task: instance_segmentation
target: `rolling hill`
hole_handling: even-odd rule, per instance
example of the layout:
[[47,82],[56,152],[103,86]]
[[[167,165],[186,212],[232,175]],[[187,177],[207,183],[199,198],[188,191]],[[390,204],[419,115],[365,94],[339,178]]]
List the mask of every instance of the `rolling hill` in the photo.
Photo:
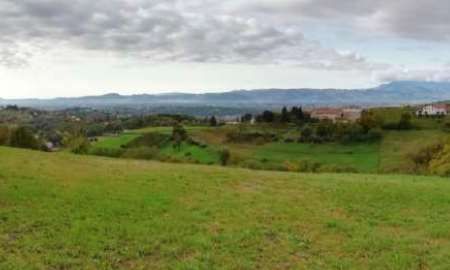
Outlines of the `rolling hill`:
[[188,165],[100,158],[59,153],[44,153],[0,147],[0,269],[369,269],[447,269],[450,264],[450,198],[450,182],[446,179],[430,177],[407,176],[334,174],[301,174],[257,171],[209,166]]
[[187,107],[198,106],[209,106],[235,108],[255,108],[289,106],[321,106],[364,105],[369,106],[386,105],[414,104],[446,100],[450,99],[450,82],[429,82],[401,81],[382,85],[378,87],[370,89],[347,90],[343,89],[275,89],[253,90],[242,90],[219,93],[196,94],[178,93],[153,95],[147,94],[124,96],[114,93],[101,96],[91,96],[75,98],[35,99],[11,100],[0,99],[0,105],[13,104],[31,107],[50,108],[84,107],[101,108],[114,106],[127,107],[161,107],[166,107],[183,106]]

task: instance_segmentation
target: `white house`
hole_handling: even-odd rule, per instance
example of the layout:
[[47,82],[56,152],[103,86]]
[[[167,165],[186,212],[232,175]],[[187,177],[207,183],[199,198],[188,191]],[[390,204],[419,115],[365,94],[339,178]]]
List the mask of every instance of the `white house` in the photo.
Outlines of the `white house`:
[[448,114],[448,105],[446,104],[429,104],[422,107],[418,110],[416,111],[416,115],[419,116],[444,116]]

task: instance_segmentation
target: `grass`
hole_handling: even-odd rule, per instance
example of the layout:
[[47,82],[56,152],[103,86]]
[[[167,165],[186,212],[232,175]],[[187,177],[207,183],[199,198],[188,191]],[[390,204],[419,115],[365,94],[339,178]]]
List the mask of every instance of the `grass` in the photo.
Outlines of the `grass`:
[[122,133],[122,134],[115,136],[108,136],[100,137],[97,142],[93,143],[93,147],[98,148],[116,149],[120,149],[135,139],[141,136],[141,134],[135,133]]
[[[132,130],[133,133],[143,134],[148,133],[152,133],[156,132],[161,133],[168,134],[172,133],[173,127],[145,127],[147,128],[135,129],[137,130]],[[186,131],[191,132],[195,132],[204,130],[209,128],[211,127],[205,126],[183,126]]]
[[[230,150],[233,163],[237,166],[264,168],[278,168],[284,166],[284,162],[311,161],[325,165],[352,168],[364,173],[410,173],[413,166],[408,154],[418,150],[421,146],[425,146],[447,138],[449,134],[439,129],[430,129],[399,131],[384,131],[382,142],[369,144],[359,143],[347,145],[335,143],[317,144],[282,143],[271,143],[263,145],[249,144],[234,144],[226,142],[226,133],[235,128],[229,126],[214,128],[200,126],[198,127],[187,127],[190,136],[200,142],[207,144],[207,148],[183,144],[180,151],[174,150],[170,143],[161,148],[161,154],[167,157],[183,161],[198,162],[204,164],[215,164],[219,163],[218,149],[226,148]],[[94,148],[102,148],[119,149],[136,138],[145,134],[155,133],[170,134],[172,127],[151,127],[139,130],[127,132],[119,136],[104,137],[94,144]],[[259,127],[249,127],[255,130]],[[291,129],[291,133],[297,131]]]
[[418,150],[422,147],[444,140],[448,139],[448,133],[438,130],[413,130],[409,131],[389,131],[384,134],[383,140],[380,146],[380,164],[381,172],[408,172],[412,166],[412,162],[408,157],[408,155]]
[[259,160],[266,159],[268,162],[273,163],[281,164],[285,161],[300,161],[305,160],[318,162],[324,165],[335,165],[352,167],[361,172],[376,172],[378,168],[379,156],[379,148],[377,143],[367,144],[355,144],[347,145],[331,143],[325,144],[310,144],[288,143],[271,143],[259,148],[254,155],[254,158]]
[[327,174],[320,175],[226,169],[221,167],[136,161],[72,155],[67,153],[44,153],[4,148],[0,149],[0,269],[434,269],[448,269],[450,249],[450,181],[441,178],[410,176]]
[[412,107],[392,107],[388,108],[377,108],[371,109],[375,114],[385,120],[385,124],[394,123],[398,123],[403,113],[408,113],[412,115],[412,124],[416,127],[420,129],[434,129],[434,130],[442,128],[442,123],[449,119],[448,117],[444,118],[437,118],[429,117],[431,118],[426,117],[420,118],[416,117],[415,114],[416,109]]
[[166,156],[181,160],[193,161],[204,164],[219,164],[219,155],[218,151],[209,147],[203,148],[196,145],[188,144],[183,142],[179,148],[173,148],[173,144],[169,144],[162,148],[160,152],[163,156]]

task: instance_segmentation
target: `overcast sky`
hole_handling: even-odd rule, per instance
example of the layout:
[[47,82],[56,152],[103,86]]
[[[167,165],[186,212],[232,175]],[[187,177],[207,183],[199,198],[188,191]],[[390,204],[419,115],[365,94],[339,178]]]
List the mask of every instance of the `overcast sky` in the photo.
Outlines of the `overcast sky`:
[[182,0],[0,0],[0,97],[7,98],[71,96],[94,95],[115,92],[123,94],[178,92],[207,92],[240,89],[269,88],[364,88],[395,80],[427,80],[438,81],[450,79],[450,1],[442,0]]

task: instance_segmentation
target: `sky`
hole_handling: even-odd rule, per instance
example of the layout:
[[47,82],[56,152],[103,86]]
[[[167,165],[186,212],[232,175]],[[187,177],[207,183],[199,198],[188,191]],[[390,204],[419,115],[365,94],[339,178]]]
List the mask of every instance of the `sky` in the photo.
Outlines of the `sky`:
[[281,88],[367,88],[397,80],[448,81],[450,77],[450,1],[443,0],[244,0],[5,0],[0,0],[0,98],[35,98],[68,97],[112,93],[129,94],[179,92],[203,93],[241,89]]

